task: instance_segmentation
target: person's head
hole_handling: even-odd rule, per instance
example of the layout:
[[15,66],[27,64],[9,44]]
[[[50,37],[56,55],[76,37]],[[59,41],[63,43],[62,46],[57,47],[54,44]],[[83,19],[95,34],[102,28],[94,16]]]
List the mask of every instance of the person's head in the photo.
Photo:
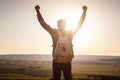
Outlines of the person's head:
[[63,30],[65,30],[66,25],[66,21],[63,19],[61,19],[57,21],[58,27],[58,29]]

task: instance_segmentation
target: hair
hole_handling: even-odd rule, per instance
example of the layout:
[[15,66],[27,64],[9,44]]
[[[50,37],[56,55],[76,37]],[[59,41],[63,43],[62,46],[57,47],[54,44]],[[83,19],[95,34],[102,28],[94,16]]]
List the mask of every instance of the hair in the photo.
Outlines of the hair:
[[66,22],[65,23],[67,22],[63,19],[59,19],[57,22],[58,24],[62,22]]
[[66,26],[66,21],[63,19],[59,19],[57,22],[59,29],[61,26],[64,27]]

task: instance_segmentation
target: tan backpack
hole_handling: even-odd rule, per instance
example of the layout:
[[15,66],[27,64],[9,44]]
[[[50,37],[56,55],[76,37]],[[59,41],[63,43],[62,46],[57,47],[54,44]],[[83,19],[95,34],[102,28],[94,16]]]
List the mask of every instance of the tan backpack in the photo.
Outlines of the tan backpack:
[[53,59],[55,62],[62,63],[67,63],[72,61],[73,55],[72,46],[70,41],[68,37],[68,35],[66,32],[64,36],[62,34],[58,29],[58,33],[59,37],[57,41],[55,49],[53,55]]

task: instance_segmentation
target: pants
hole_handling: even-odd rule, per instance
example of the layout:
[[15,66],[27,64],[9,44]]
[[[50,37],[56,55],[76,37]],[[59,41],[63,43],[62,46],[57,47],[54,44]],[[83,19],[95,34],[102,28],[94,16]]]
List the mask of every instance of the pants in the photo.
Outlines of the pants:
[[52,68],[53,66],[53,80],[60,80],[61,75],[61,71],[63,71],[64,79],[67,80],[72,80],[71,66],[71,62],[67,63],[57,63],[53,61]]

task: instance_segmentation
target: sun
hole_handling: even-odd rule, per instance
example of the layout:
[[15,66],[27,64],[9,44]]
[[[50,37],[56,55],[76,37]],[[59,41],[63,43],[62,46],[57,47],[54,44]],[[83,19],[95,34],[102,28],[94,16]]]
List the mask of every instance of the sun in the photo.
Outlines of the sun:
[[73,12],[67,12],[72,14],[67,14],[64,19],[65,19],[67,24],[66,29],[66,30],[75,29],[80,18],[79,14],[77,14]]

